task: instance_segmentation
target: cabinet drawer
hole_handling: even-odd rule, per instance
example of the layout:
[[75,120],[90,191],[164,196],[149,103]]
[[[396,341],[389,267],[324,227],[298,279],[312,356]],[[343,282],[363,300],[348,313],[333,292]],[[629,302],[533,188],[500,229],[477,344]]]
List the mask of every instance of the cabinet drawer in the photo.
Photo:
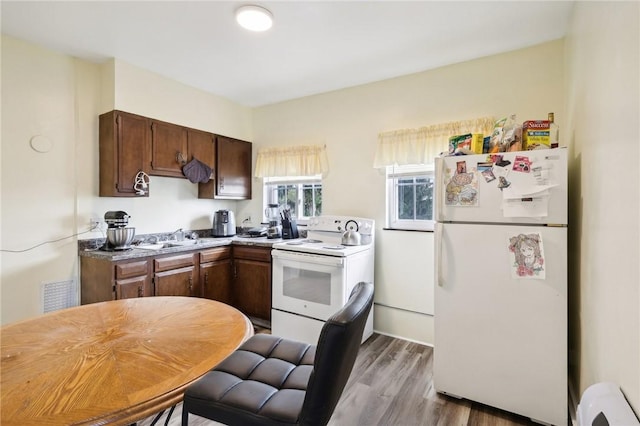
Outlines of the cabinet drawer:
[[148,273],[148,268],[149,262],[145,260],[119,264],[115,264],[115,275],[116,279],[123,279],[145,275]]
[[153,290],[150,284],[152,279],[148,276],[141,276],[129,279],[119,280],[115,281],[115,287],[116,299],[132,298],[137,297],[144,297],[153,296]]
[[167,257],[159,258],[154,259],[154,268],[155,272],[159,272],[178,268],[190,266],[194,265],[194,253],[188,253],[190,254],[176,255]]
[[271,262],[271,249],[262,247],[240,246],[233,246],[233,252],[234,258],[238,258],[243,259],[260,261],[267,262]]
[[229,258],[231,254],[231,251],[229,247],[221,247],[219,248],[215,248],[207,250],[204,250],[199,253],[200,257],[200,263],[204,263],[217,261]]

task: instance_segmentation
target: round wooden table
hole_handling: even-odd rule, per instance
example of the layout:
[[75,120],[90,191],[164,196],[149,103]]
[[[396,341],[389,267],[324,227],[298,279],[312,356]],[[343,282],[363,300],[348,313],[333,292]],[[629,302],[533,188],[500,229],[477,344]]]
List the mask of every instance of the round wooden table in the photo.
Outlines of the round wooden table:
[[248,318],[234,308],[216,301],[192,297],[144,297],[85,305],[46,314],[39,317],[7,325],[1,328],[0,423],[4,426],[37,424],[42,425],[129,424],[163,410],[181,401],[185,387],[214,367],[253,334],[253,328]]

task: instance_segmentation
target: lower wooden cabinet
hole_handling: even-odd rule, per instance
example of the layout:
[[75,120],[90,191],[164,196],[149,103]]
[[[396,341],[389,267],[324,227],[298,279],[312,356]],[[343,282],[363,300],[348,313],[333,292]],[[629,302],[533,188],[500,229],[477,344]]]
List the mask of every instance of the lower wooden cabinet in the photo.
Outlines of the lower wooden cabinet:
[[81,304],[85,304],[134,297],[153,296],[152,267],[149,259],[139,259],[114,262],[88,257],[81,257]]
[[139,297],[149,296],[153,295],[153,291],[150,270],[150,262],[147,260],[137,260],[139,261],[122,262],[115,264],[115,299],[119,299]]
[[163,296],[182,296],[203,297],[231,305],[250,317],[270,322],[271,316],[271,247],[235,245],[218,247],[175,254],[166,254],[139,259],[116,261],[81,256],[81,304],[136,297]]
[[191,253],[154,258],[154,294],[157,296],[201,296],[200,286],[196,276],[195,261],[196,256],[192,251]]
[[271,249],[267,247],[249,246],[233,246],[234,274],[234,305],[246,315],[270,321],[271,317]]
[[123,280],[116,280],[115,291],[115,298],[116,300],[128,298],[144,297],[153,296],[153,290],[151,277],[147,275]]
[[233,305],[232,281],[232,266],[231,247],[219,247],[200,252],[200,283],[202,287],[203,297],[206,298],[219,301],[228,304]]

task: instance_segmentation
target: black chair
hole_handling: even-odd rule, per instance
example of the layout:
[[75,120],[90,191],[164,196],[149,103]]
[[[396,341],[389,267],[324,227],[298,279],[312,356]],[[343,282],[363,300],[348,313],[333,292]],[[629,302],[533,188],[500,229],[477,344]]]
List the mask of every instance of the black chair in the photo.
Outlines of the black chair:
[[352,371],[360,345],[366,321],[373,303],[373,284],[363,282],[356,285],[351,294],[348,303],[325,323],[316,346],[264,334],[254,335],[220,364],[186,389],[183,402],[182,425],[187,426],[190,413],[229,425],[326,425],[331,417]]

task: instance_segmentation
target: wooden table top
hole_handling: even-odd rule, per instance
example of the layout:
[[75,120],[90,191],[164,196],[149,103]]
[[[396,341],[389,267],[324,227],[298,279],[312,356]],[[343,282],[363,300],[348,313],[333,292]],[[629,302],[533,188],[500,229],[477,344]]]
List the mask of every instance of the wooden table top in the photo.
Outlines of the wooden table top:
[[0,330],[1,346],[0,397],[1,407],[0,422],[3,426],[36,424],[44,425],[129,424],[163,410],[181,401],[186,387],[220,362],[254,333],[249,320],[235,308],[212,300],[190,297],[144,297],[85,305],[53,312],[31,319],[3,326]]

